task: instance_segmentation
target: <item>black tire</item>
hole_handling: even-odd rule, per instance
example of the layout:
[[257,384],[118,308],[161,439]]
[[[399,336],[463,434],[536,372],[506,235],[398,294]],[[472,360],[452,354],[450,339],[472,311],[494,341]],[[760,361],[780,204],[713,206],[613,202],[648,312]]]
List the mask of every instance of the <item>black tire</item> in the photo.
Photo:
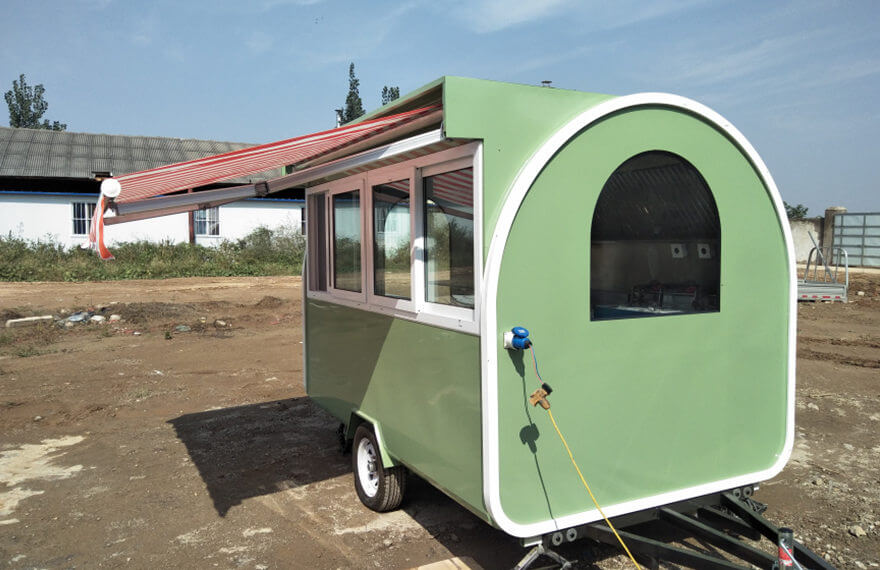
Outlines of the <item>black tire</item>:
[[369,423],[362,423],[356,430],[352,445],[352,461],[355,488],[358,496],[362,503],[371,510],[378,512],[387,512],[397,509],[401,504],[405,490],[406,482],[406,469],[402,466],[386,468],[382,464],[378,443],[372,428]]

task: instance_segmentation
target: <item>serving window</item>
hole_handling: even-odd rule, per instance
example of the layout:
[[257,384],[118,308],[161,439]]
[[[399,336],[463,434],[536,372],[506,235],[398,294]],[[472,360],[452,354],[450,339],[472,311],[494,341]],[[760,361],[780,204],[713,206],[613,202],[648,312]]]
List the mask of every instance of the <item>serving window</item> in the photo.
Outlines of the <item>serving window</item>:
[[372,186],[373,218],[373,293],[378,296],[399,299],[410,300],[412,296],[411,286],[412,282],[411,270],[412,266],[410,220],[411,215],[410,200],[410,190],[411,180],[409,178]]
[[474,158],[478,144],[470,144],[307,189],[309,258],[307,283],[310,297],[335,301],[429,323],[476,331],[478,324],[475,299],[478,290],[479,254],[475,224]]
[[720,310],[720,272],[721,238],[719,213],[710,188],[698,170],[682,157],[668,152],[652,151],[634,156],[619,166],[605,183],[594,210],[591,233],[591,320],[605,320],[715,312]]
[[362,264],[360,192],[357,190],[335,194],[332,198],[333,210],[333,282],[336,289],[354,292],[362,292]]
[[426,302],[470,308],[474,308],[474,258],[473,169],[470,167],[424,177],[424,205]]
[[326,194],[319,193],[308,196],[306,210],[308,239],[307,246],[309,264],[316,269],[308,272],[308,290],[313,291],[327,291],[327,245]]

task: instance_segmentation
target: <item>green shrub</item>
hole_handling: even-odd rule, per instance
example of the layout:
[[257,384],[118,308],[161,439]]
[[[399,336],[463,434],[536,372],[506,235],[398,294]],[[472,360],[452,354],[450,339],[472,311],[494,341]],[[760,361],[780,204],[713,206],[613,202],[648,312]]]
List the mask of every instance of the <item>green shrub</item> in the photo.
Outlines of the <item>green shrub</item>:
[[222,241],[216,248],[186,243],[176,244],[166,241],[155,243],[143,241],[116,244],[111,249],[116,259],[105,263],[93,251],[75,247],[67,248],[48,239],[28,240],[10,235],[0,238],[0,281],[86,281],[204,276],[300,275],[305,249],[305,238],[292,228],[284,227],[273,229],[259,227],[242,239]]

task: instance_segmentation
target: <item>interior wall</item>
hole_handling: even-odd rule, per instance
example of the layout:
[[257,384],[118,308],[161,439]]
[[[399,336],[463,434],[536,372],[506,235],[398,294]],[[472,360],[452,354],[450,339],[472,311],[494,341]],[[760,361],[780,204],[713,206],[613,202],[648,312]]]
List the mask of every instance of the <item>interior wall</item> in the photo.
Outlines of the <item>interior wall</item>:
[[[717,267],[718,243],[716,239],[684,242],[660,241],[655,242],[633,241],[598,242],[591,245],[591,266],[592,288],[602,290],[626,292],[636,285],[645,285],[654,280],[664,284],[682,284],[692,281],[699,283],[712,283],[717,289]],[[698,254],[699,243],[710,245],[710,259],[701,259]],[[673,257],[672,249],[674,244],[683,245],[686,252],[683,258]],[[614,271],[607,270],[614,267]]]

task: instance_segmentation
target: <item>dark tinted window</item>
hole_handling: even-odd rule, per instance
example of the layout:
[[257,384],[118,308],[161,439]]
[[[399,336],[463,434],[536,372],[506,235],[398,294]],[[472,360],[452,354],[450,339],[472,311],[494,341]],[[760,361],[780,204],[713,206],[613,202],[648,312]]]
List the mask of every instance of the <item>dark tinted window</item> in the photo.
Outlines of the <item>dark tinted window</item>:
[[721,240],[719,214],[712,193],[699,171],[683,158],[671,153],[652,151],[635,156],[622,164],[605,183],[594,211],[591,234],[591,319],[596,320],[642,317],[720,311],[720,256]]

